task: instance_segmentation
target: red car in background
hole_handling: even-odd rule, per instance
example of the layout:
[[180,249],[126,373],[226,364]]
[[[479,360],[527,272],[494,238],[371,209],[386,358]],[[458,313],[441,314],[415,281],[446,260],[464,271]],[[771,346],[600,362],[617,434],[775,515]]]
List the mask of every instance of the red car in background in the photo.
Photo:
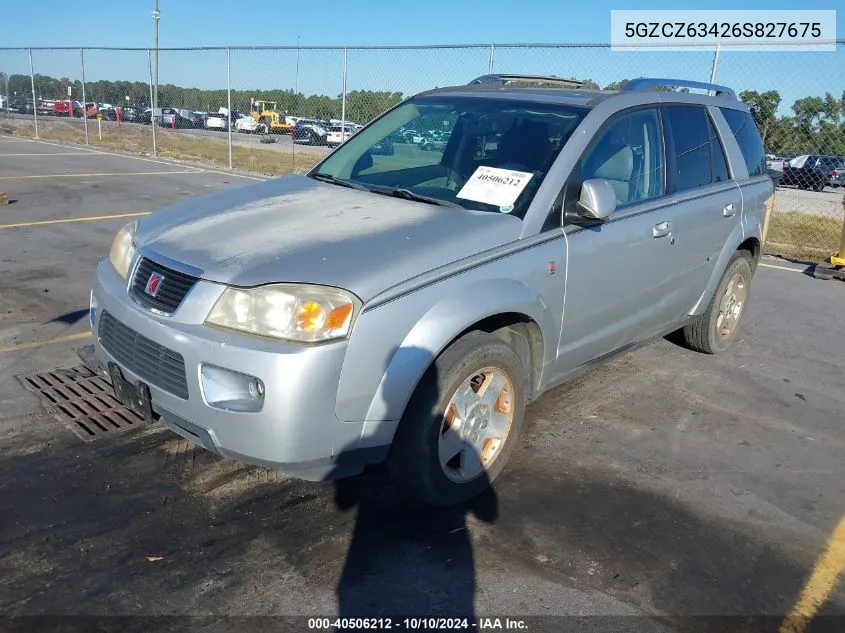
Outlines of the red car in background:
[[[94,118],[99,111],[96,103],[90,102],[84,105],[80,102],[76,101],[71,102],[67,101],[57,101],[54,105],[54,115],[59,116],[70,117],[68,116]],[[72,104],[72,113],[71,111]]]

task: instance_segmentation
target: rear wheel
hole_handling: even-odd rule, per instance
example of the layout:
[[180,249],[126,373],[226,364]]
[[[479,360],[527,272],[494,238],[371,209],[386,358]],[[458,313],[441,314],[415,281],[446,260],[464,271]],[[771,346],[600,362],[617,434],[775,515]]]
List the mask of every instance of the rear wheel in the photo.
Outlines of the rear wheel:
[[388,460],[388,466],[396,483],[413,497],[434,506],[449,506],[464,502],[482,493],[499,474],[517,443],[525,409],[525,389],[524,370],[519,357],[509,345],[488,333],[474,332],[460,339],[440,355],[426,373],[412,396],[395,436]]
[[735,339],[749,298],[750,284],[753,276],[751,255],[746,251],[737,251],[728,266],[706,311],[693,322],[684,327],[681,332],[684,343],[693,350],[710,354],[716,354],[727,350]]

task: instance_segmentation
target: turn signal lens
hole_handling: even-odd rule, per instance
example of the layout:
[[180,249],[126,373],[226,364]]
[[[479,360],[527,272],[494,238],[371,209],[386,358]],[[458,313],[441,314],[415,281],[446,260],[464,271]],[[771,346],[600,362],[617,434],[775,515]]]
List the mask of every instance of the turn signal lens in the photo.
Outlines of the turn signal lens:
[[352,304],[346,304],[333,309],[328,315],[326,322],[326,327],[331,330],[341,330],[344,328],[351,317],[353,310]]

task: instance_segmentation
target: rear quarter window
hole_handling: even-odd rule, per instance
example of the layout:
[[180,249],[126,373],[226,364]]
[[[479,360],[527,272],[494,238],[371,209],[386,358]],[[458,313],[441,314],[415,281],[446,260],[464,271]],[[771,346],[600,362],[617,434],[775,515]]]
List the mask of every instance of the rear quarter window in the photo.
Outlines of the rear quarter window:
[[766,174],[766,168],[765,153],[762,140],[750,113],[727,108],[720,108],[742,152],[750,177]]

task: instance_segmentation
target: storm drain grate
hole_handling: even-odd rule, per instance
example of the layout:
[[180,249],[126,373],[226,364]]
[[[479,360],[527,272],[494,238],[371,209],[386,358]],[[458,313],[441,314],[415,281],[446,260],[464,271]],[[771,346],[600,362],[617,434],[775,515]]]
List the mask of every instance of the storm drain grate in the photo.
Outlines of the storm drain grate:
[[73,368],[17,377],[24,387],[42,397],[50,407],[58,412],[74,433],[84,440],[89,441],[107,434],[144,425],[144,419],[123,405],[115,398],[110,382],[85,366],[78,366]]

